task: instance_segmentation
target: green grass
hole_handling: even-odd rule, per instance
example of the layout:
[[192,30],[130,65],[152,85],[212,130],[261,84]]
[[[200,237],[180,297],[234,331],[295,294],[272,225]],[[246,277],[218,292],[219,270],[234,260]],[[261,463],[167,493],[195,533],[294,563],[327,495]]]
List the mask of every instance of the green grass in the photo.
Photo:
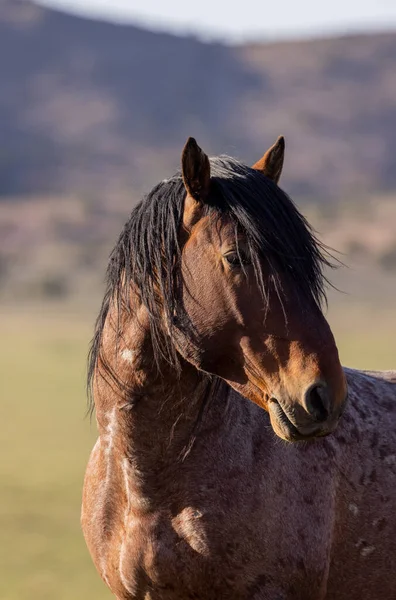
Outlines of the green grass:
[[71,315],[60,318],[55,316],[39,317],[20,314],[0,318],[1,327],[0,372],[2,425],[0,429],[0,480],[1,484],[0,513],[2,542],[0,546],[0,599],[5,600],[57,600],[94,598],[98,600],[112,597],[96,573],[86,549],[79,525],[80,497],[85,466],[95,438],[95,425],[85,418],[85,354],[91,331],[84,321]]
[[[2,540],[0,547],[0,599],[5,600],[55,600],[105,599],[111,596],[95,571],[84,543],[79,524],[80,500],[84,470],[95,436],[95,423],[85,419],[85,359],[93,319],[70,313],[57,314],[43,313],[0,314],[1,341],[0,354],[1,425],[0,432],[0,525]],[[366,368],[396,368],[395,318],[391,311],[374,313],[360,307],[346,312],[341,310],[330,311],[330,321],[334,328],[343,362],[351,366]]]
[[396,369],[396,312],[394,308],[381,307],[379,303],[373,305],[353,304],[348,302],[330,306],[329,314],[327,316],[333,331],[338,346],[342,365],[350,367],[371,370],[379,370]]

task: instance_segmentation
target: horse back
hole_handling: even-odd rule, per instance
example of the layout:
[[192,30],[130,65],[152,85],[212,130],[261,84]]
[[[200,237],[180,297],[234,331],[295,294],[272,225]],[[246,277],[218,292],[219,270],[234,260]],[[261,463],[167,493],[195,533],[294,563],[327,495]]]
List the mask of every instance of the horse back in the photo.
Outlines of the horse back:
[[349,391],[349,402],[336,433],[324,442],[334,466],[337,488],[331,565],[329,573],[328,598],[343,598],[339,582],[349,582],[344,593],[351,600],[365,598],[396,598],[396,579],[392,565],[396,555],[396,394],[396,372],[362,372],[346,369]]

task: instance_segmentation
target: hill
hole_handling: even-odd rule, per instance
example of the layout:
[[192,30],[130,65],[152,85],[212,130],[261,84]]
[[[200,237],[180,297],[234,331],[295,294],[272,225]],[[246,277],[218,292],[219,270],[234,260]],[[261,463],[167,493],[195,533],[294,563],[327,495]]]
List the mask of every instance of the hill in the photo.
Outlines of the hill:
[[296,196],[321,200],[395,189],[396,121],[396,34],[374,34],[313,41],[245,45],[232,47],[217,43],[204,43],[196,39],[146,31],[140,28],[93,21],[40,7],[25,0],[0,0],[0,195],[59,193],[109,194],[117,190],[141,191],[176,169],[181,148],[187,135],[195,135],[209,153],[227,152],[252,163],[280,132],[286,136],[288,145],[287,164],[284,187]]

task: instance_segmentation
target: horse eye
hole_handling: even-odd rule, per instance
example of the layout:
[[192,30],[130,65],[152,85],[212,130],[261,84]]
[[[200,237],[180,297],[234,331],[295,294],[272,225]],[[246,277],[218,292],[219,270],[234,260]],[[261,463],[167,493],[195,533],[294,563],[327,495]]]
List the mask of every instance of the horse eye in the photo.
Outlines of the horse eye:
[[234,267],[243,265],[247,265],[251,262],[249,258],[245,252],[241,251],[237,252],[235,251],[231,251],[224,255],[225,260],[227,261],[229,265]]

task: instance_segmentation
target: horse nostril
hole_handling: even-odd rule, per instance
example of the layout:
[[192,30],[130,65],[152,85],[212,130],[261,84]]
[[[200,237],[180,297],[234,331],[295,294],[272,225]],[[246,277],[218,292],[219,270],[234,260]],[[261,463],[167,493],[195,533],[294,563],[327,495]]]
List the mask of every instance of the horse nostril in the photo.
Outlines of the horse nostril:
[[323,384],[314,384],[309,388],[305,394],[305,407],[307,411],[316,421],[321,422],[325,421],[329,415],[329,404],[328,391],[327,387]]

